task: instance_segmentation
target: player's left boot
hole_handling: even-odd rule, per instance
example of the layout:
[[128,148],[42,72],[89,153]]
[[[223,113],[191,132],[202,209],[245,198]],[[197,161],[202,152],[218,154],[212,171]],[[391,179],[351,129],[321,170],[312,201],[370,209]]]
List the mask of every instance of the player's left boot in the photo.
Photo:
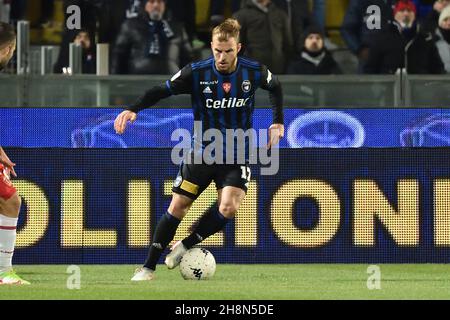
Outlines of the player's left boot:
[[172,250],[166,257],[165,260],[165,264],[167,265],[168,269],[172,269],[179,265],[181,261],[182,256],[187,252],[187,249],[181,241],[178,241],[173,245]]
[[27,281],[22,279],[21,277],[17,275],[13,269],[10,270],[5,272],[0,273],[0,285],[28,285],[31,283]]

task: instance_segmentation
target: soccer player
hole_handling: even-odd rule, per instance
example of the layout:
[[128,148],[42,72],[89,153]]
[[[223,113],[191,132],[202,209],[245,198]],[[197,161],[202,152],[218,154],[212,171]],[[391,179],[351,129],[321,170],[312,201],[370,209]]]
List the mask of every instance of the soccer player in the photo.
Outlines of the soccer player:
[[[227,129],[241,129],[245,131],[251,129],[255,90],[259,87],[269,91],[273,110],[273,123],[269,129],[269,137],[268,148],[278,143],[284,133],[281,84],[266,67],[257,62],[238,56],[241,46],[239,39],[240,25],[235,19],[229,19],[213,29],[211,47],[213,54],[211,58],[187,65],[163,85],[154,87],[148,91],[133,105],[118,115],[113,126],[118,134],[124,133],[128,122],[134,122],[139,111],[155,104],[161,99],[177,94],[190,94],[194,113],[194,121],[201,121],[203,132],[211,128],[220,130],[225,135]],[[169,208],[159,221],[155,229],[148,256],[143,267],[136,270],[132,281],[152,280],[157,263],[163,251],[173,239],[179,224],[195,200],[207,188],[213,179],[217,188],[218,200],[199,220],[191,235],[173,245],[172,250],[165,258],[165,263],[170,270],[179,264],[184,253],[189,249],[208,237],[222,230],[228,222],[232,220],[245,196],[250,176],[250,171],[247,162],[243,164],[197,163],[184,160],[173,186],[173,196]],[[194,134],[192,148],[189,156],[193,157],[196,147],[201,144],[200,149],[204,149],[207,143],[198,141],[198,132]]]
[[[10,160],[2,148],[0,146],[0,285],[7,284],[28,284],[30,283],[22,279],[16,274],[12,268],[12,260],[16,237],[16,230],[21,203],[21,199],[18,195],[16,190],[10,180],[10,174],[17,176],[14,168],[15,164]],[[6,23],[0,22],[0,71],[6,66],[12,57],[16,46],[16,36],[13,27]]]

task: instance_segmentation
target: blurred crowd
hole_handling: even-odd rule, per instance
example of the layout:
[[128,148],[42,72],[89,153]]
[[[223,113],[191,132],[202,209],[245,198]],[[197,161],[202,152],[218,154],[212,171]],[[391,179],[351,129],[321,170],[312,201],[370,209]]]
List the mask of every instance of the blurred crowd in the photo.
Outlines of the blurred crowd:
[[[59,56],[54,68],[54,73],[62,73],[67,69],[69,57],[69,43],[77,43],[83,48],[83,73],[95,73],[96,43],[110,43],[110,74],[171,74],[190,61],[202,58],[208,53],[210,30],[229,16],[236,18],[241,24],[242,54],[255,59],[266,65],[276,74],[333,74],[348,73],[335,57],[335,53],[346,49],[357,61],[357,72],[369,74],[393,74],[403,67],[411,74],[437,74],[450,73],[450,0],[208,0],[207,23],[199,27],[196,17],[199,13],[198,0],[115,0],[113,5],[108,0],[60,0],[66,20],[70,15],[66,9],[74,4],[81,8],[81,30],[70,30],[63,24]],[[326,21],[330,1],[347,1],[348,5],[339,31],[344,46],[338,45],[330,39]],[[27,0],[0,0],[0,20],[12,22],[26,18]],[[44,26],[52,21],[56,0],[41,0],[40,16],[36,25]]]

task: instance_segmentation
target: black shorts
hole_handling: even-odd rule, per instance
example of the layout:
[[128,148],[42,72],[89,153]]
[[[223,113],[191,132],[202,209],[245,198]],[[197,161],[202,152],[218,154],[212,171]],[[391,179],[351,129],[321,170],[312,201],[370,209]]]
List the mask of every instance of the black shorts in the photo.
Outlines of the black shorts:
[[248,165],[224,164],[188,164],[182,163],[179,171],[173,185],[172,192],[179,194],[184,195],[194,200],[207,188],[212,181],[215,182],[217,190],[219,190],[227,186],[231,186],[239,188],[247,192],[248,185],[251,175],[250,167]]

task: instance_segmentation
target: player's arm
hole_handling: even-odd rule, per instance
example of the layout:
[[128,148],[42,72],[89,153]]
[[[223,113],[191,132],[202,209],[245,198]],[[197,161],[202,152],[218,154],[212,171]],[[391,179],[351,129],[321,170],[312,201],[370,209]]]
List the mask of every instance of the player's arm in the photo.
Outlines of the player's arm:
[[283,96],[281,83],[279,82],[278,78],[271,73],[266,66],[262,65],[261,70],[261,88],[265,90],[269,91],[269,97],[271,104],[273,112],[273,124],[269,128],[269,142],[267,146],[269,148],[274,145],[278,144],[279,140],[284,136],[284,126],[283,103]]
[[0,147],[0,163],[4,165],[8,171],[12,173],[14,177],[17,177],[14,167],[16,164],[11,161],[4,151],[2,147]]
[[142,110],[154,105],[159,101],[172,95],[184,94],[191,93],[192,83],[192,70],[190,65],[187,65],[176,74],[169,80],[167,80],[164,84],[156,86],[150,89],[133,104],[124,111],[118,115],[114,123],[114,126],[116,133],[121,134],[125,131],[128,121],[132,123],[137,119],[137,113]]

